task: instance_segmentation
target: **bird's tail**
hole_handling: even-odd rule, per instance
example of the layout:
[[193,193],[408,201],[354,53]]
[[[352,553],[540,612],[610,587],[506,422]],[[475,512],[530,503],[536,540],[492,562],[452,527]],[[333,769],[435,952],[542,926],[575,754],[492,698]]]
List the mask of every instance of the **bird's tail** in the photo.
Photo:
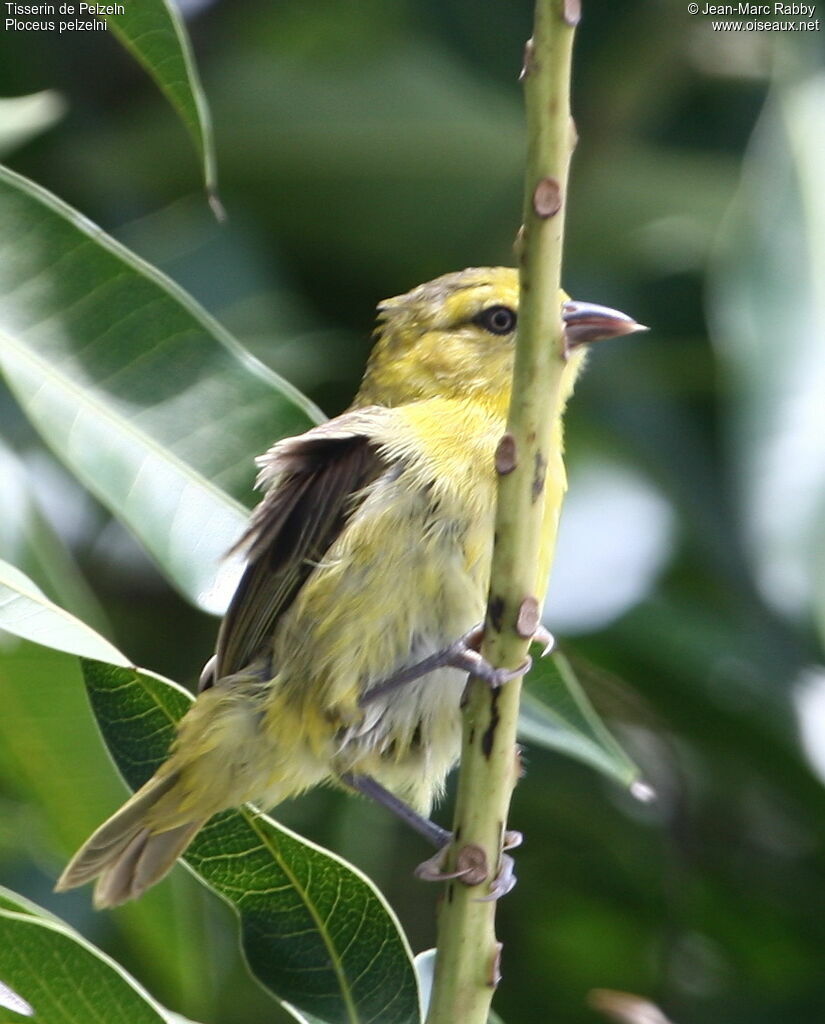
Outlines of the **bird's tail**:
[[56,891],[65,891],[97,879],[94,895],[94,905],[99,909],[116,906],[138,896],[165,876],[205,822],[203,818],[161,829],[151,824],[156,806],[173,788],[178,780],[178,772],[170,772],[162,776],[154,776],[113,815],[97,829],[73,857],[55,886]]

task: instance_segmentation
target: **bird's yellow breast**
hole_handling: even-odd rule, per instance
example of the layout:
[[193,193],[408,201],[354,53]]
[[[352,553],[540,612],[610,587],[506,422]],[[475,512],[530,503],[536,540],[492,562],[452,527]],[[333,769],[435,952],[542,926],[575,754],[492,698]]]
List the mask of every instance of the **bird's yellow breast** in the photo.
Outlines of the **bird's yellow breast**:
[[[489,576],[495,487],[493,455],[502,424],[474,405],[433,399],[377,415],[371,439],[388,465],[386,471],[354,498],[354,509],[344,529],[304,585],[276,634],[275,659],[283,683],[289,688],[293,677],[303,703],[318,702],[341,716],[357,715],[357,701],[363,691],[409,661],[416,637],[425,632],[444,645],[479,620]],[[310,698],[298,677],[313,679]]]
[[[496,480],[493,455],[504,428],[503,419],[476,403],[435,399],[381,412],[372,437],[389,468],[359,494],[345,528],[307,580],[275,633],[273,661],[277,672],[267,710],[267,728],[274,747],[290,756],[293,766],[331,760],[339,772],[353,771],[373,776],[420,807],[427,807],[457,757],[460,741],[460,696],[467,674],[451,668],[440,669],[365,706],[359,700],[373,685],[453,642],[484,619],[493,542]],[[561,500],[560,458],[558,467],[551,467],[551,505]]]

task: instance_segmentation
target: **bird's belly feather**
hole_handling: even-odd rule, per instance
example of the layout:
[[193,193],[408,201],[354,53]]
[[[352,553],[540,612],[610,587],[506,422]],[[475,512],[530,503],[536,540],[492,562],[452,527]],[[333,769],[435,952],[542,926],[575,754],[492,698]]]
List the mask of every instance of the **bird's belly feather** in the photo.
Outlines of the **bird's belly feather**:
[[473,450],[447,473],[392,468],[364,491],[348,522],[278,622],[270,652],[262,652],[261,663],[275,667],[275,677],[266,679],[255,665],[222,680],[198,700],[184,720],[168,769],[180,775],[180,804],[205,814],[252,799],[268,807],[346,772],[367,773],[424,812],[428,810],[460,752],[460,698],[467,674],[451,668],[439,669],[361,706],[360,696],[398,671],[448,646],[483,619],[490,572],[495,479],[492,470],[493,437],[486,458]]
[[459,753],[461,728],[459,702],[467,673],[445,667],[361,705],[360,696],[398,671],[446,647],[483,619],[492,545],[492,509],[482,517],[465,506],[459,495],[434,497],[430,489],[410,484],[403,473],[376,483],[326,557],[310,577],[275,635],[274,662],[279,667],[266,717],[266,730],[273,745],[283,749],[287,734],[305,737],[303,755],[326,762],[336,775],[347,771],[368,773],[417,806],[427,809]]

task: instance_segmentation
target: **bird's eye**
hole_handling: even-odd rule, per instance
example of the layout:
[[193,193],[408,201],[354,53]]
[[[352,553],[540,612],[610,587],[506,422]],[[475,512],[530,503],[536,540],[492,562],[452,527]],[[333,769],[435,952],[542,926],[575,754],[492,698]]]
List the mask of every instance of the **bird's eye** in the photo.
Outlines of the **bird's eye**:
[[483,310],[474,318],[474,322],[491,333],[497,335],[506,335],[513,331],[517,322],[517,313],[507,306],[499,305],[494,305]]

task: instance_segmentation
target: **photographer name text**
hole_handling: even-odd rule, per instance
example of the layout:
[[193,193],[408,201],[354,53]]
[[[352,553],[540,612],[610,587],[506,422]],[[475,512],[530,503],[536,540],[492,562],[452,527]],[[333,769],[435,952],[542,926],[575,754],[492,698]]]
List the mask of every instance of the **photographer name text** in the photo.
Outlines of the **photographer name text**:
[[815,5],[793,4],[784,4],[780,3],[766,4],[738,3],[740,4],[717,4],[691,5],[691,11],[694,6],[700,8],[695,12],[703,15],[752,17],[779,16],[812,17],[815,11]]

